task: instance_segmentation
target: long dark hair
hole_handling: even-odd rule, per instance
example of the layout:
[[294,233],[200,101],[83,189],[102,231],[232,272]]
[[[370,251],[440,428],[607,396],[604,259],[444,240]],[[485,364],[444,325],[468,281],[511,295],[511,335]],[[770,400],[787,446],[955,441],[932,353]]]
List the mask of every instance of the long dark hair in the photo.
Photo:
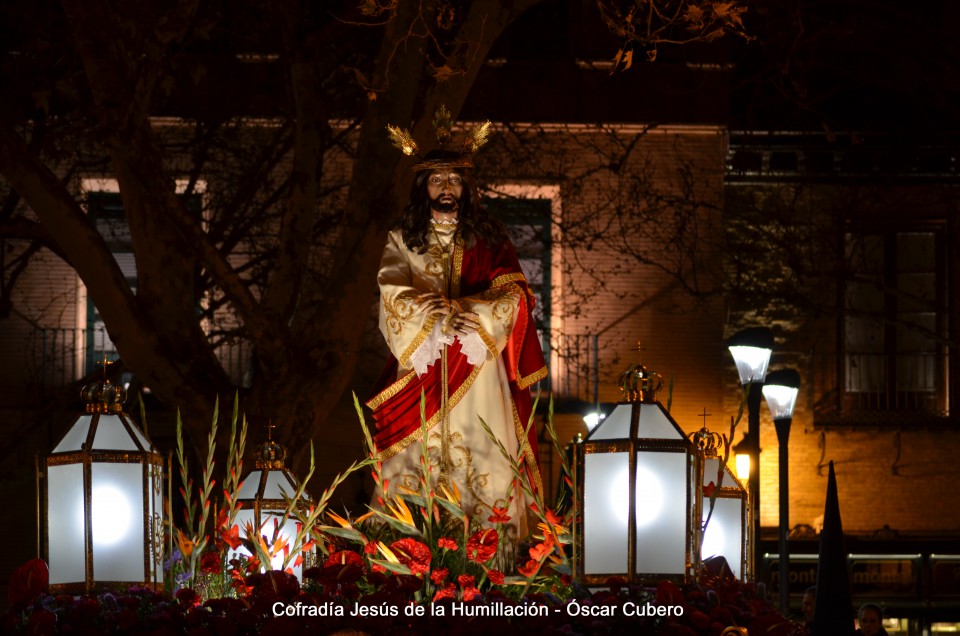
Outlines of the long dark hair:
[[[489,215],[479,202],[479,197],[476,187],[471,179],[461,171],[456,172],[461,175],[463,188],[459,204],[458,221],[458,228],[465,241],[470,244],[476,239],[481,240],[494,249],[505,241],[507,236],[505,224]],[[423,255],[427,251],[431,214],[427,185],[428,177],[437,170],[423,170],[416,175],[411,191],[410,199],[404,209],[399,224],[404,242],[409,249]]]

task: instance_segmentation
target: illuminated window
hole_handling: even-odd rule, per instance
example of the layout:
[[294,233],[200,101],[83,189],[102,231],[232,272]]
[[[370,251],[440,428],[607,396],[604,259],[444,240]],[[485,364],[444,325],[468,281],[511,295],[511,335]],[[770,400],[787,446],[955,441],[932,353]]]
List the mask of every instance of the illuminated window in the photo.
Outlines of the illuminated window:
[[845,410],[882,410],[923,411],[945,415],[947,408],[945,384],[946,366],[945,350],[946,306],[943,238],[937,230],[881,232],[846,236],[846,258],[848,273],[845,287],[843,327]]

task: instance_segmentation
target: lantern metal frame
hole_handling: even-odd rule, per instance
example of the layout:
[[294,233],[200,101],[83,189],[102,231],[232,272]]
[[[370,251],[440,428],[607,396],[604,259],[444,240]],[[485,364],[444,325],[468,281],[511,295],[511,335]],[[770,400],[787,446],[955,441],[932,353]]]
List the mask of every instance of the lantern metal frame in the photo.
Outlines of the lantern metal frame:
[[[55,445],[53,451],[37,463],[37,494],[42,496],[38,506],[38,522],[42,523],[43,557],[50,569],[50,593],[84,594],[131,585],[138,585],[159,589],[163,586],[164,530],[164,477],[169,478],[169,464],[156,450],[147,434],[138,427],[121,408],[127,395],[125,389],[105,381],[85,386],[82,392],[86,410]],[[112,580],[99,579],[95,568],[99,548],[96,544],[94,521],[94,491],[98,485],[97,466],[140,464],[139,506],[134,501],[133,514],[139,516],[142,527],[142,553],[135,558],[142,559],[142,576]],[[70,465],[78,466],[81,478],[82,514],[83,577],[59,575],[64,568],[77,570],[77,563],[63,564],[59,548],[51,556],[51,514],[57,518],[57,526],[68,522],[69,513],[59,507],[51,509],[51,477]],[[107,425],[126,434],[126,448],[112,448],[99,445],[98,434]],[[69,480],[72,476],[64,474],[63,478]]]
[[[699,546],[700,516],[697,475],[697,453],[694,446],[663,406],[656,399],[656,394],[663,384],[659,375],[640,364],[628,370],[620,377],[620,387],[626,399],[581,442],[576,444],[575,479],[577,487],[573,548],[574,572],[578,581],[587,586],[605,585],[610,577],[622,577],[630,584],[644,584],[664,580],[686,581],[694,577],[699,568],[699,557],[694,547]],[[637,552],[637,487],[638,461],[642,455],[675,454],[682,458],[684,502],[678,506],[676,500],[670,500],[664,510],[673,515],[677,526],[682,525],[684,534],[683,548],[675,555],[683,562],[669,572],[643,570]],[[593,522],[586,506],[586,496],[588,457],[609,453],[626,453],[627,473],[626,561],[620,571],[599,572],[586,561],[596,562],[589,551],[594,549],[584,531]],[[646,427],[661,427],[659,433]],[[648,434],[657,433],[659,438]],[[619,528],[616,533],[623,536]]]
[[[715,500],[722,502],[735,500],[739,501],[739,530],[740,534],[739,549],[736,559],[737,571],[730,570],[738,580],[744,581],[748,580],[749,555],[753,545],[750,530],[750,499],[748,489],[736,475],[735,471],[718,455],[723,443],[722,437],[717,433],[712,433],[705,427],[691,435],[691,440],[700,453],[697,464],[698,482],[702,486],[700,490],[701,520],[708,513],[710,496],[704,494],[703,489],[707,488],[712,481],[715,485]],[[709,523],[714,523],[712,516],[705,530],[702,525],[701,548],[706,535],[710,528]],[[729,567],[731,554],[719,554],[726,559]],[[718,487],[715,480],[719,477],[721,466],[723,473]],[[698,550],[698,555],[702,560],[703,554]]]
[[[298,492],[299,484],[296,478],[285,465],[287,451],[285,447],[273,440],[270,434],[271,426],[268,430],[268,440],[256,448],[255,468],[244,477],[238,500],[241,507],[238,513],[238,520],[248,518],[247,511],[252,512],[252,521],[258,532],[264,529],[264,524],[271,517],[284,520],[284,525],[298,523],[294,517],[284,517],[291,503],[282,496],[292,497]],[[311,552],[302,551],[303,560],[300,566],[290,566],[298,579],[302,579],[302,572],[312,565]],[[304,511],[311,501],[304,494],[304,500],[295,504],[296,508]],[[268,489],[279,488],[281,497],[266,496]],[[246,548],[239,548],[230,552],[250,556]]]

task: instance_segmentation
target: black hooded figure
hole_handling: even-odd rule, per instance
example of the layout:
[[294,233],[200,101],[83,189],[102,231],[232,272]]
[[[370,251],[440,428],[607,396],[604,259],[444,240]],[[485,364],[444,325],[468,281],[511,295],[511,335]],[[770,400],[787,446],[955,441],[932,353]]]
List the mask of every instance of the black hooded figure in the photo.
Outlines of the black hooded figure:
[[824,523],[820,537],[816,590],[816,600],[813,625],[811,632],[816,636],[845,636],[854,634],[853,610],[847,565],[847,553],[845,547],[840,513],[836,478],[832,460],[829,465],[829,472],[824,515]]

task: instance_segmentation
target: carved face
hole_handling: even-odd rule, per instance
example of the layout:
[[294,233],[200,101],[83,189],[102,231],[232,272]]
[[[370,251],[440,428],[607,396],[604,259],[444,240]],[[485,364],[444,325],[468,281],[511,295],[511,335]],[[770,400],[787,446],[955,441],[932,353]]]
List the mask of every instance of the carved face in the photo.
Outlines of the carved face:
[[462,177],[459,173],[447,170],[441,170],[431,173],[427,181],[427,192],[430,202],[430,207],[434,212],[455,217],[459,207],[459,203],[463,189]]

